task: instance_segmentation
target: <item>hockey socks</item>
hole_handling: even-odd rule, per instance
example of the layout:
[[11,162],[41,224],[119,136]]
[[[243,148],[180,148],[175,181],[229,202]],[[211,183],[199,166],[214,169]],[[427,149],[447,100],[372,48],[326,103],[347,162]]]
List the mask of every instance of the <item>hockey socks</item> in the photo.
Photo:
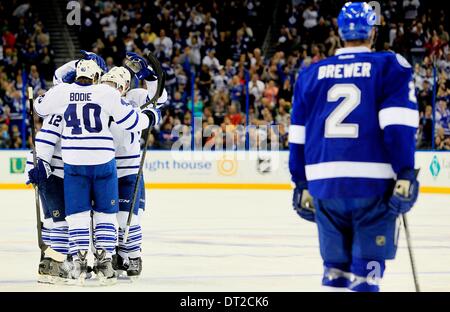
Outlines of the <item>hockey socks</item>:
[[59,222],[55,222],[50,234],[51,242],[51,248],[65,255],[69,254],[69,232],[68,225],[66,221],[63,221]]
[[118,253],[127,263],[129,259],[139,258],[141,256],[142,234],[142,229],[139,223],[139,216],[133,215],[128,238],[126,243],[123,241],[128,213],[122,211],[118,213],[119,231],[119,240]]
[[81,252],[83,253],[88,251],[89,247],[89,242],[90,234],[89,230],[90,222],[90,211],[79,213],[67,216],[66,218],[69,228],[69,253],[76,259],[78,258],[78,254]]
[[95,249],[98,251],[104,250],[105,252],[104,258],[111,259],[114,252],[117,240],[117,225],[116,214],[110,214],[95,212],[94,215],[94,235]]
[[47,246],[51,246],[51,232],[54,224],[52,219],[50,218],[48,218],[43,220],[43,225],[41,231],[42,235],[42,239]]

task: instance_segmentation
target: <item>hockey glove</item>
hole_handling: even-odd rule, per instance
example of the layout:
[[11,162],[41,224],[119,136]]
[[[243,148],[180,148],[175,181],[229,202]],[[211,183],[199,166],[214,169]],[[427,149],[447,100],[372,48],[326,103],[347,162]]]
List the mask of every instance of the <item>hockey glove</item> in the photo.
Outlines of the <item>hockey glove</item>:
[[76,78],[76,72],[75,70],[67,72],[62,78],[62,81],[65,83],[70,83],[68,84],[75,82]]
[[388,204],[390,213],[391,213],[397,216],[408,212],[412,208],[416,201],[418,197],[419,190],[419,186],[414,169],[409,169],[402,172],[398,174],[396,183],[394,189],[393,194],[390,198]]
[[94,60],[97,64],[103,71],[105,74],[108,70],[108,69],[104,60],[102,57],[92,52],[88,52],[84,50],[80,50],[81,53],[83,57],[83,59],[88,60]]
[[127,68],[133,73],[134,73],[139,80],[145,80],[152,81],[157,80],[157,78],[154,72],[148,64],[145,58],[140,56],[137,54],[133,52],[128,52],[124,63]]
[[154,108],[150,108],[142,111],[142,113],[146,114],[149,118],[150,122],[150,126],[152,127],[156,126],[160,124],[162,120],[162,117],[160,109]]
[[306,220],[311,222],[315,222],[315,210],[312,197],[309,192],[307,188],[307,182],[297,182],[294,190],[293,199],[293,205],[294,209],[300,217]]
[[50,164],[44,160],[38,159],[37,163],[37,167],[32,168],[28,173],[29,181],[27,181],[27,185],[31,183],[40,187],[45,183],[52,173],[52,168]]

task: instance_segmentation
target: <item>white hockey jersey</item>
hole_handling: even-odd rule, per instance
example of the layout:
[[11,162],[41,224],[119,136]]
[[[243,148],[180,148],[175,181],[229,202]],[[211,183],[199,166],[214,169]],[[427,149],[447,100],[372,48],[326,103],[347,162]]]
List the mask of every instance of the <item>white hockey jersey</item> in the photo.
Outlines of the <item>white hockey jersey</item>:
[[[62,123],[62,115],[50,115],[45,117],[41,128],[36,135],[36,151],[37,157],[42,159],[50,163],[53,169],[52,174],[64,179],[64,163],[62,159],[61,147]],[[57,69],[54,74],[53,80],[53,84],[57,85],[63,82],[62,79],[68,72],[75,70],[76,61],[70,61]],[[26,175],[34,167],[32,153],[31,151],[27,158]]]
[[51,89],[43,96],[38,99],[35,108],[36,113],[42,117],[52,114],[61,115],[63,129],[61,139],[62,156],[64,163],[72,165],[97,165],[109,162],[115,155],[113,136],[108,126],[110,117],[112,117],[120,128],[126,131],[133,132],[148,128],[149,122],[148,117],[129,106],[124,105],[119,92],[113,88],[104,84],[96,85],[84,85],[76,82],[72,84],[61,83]]
[[[114,138],[116,153],[117,172],[119,178],[130,175],[137,174],[138,172],[140,161],[140,142],[141,132],[135,132],[131,133],[123,130],[115,123],[112,123],[110,128]],[[147,82],[147,90],[140,88],[131,90],[127,93],[125,98],[129,104],[137,108],[146,103],[149,99],[153,97],[156,91],[156,86],[155,82]],[[158,104],[164,104],[167,100],[167,93],[166,89],[158,100]]]
[[[42,159],[51,164],[53,170],[52,174],[64,179],[64,164],[61,153],[61,148],[62,122],[62,115],[49,115],[44,119],[42,127],[36,135],[35,141],[36,145],[36,157]],[[27,159],[27,164],[34,168],[32,157]],[[30,153],[31,157],[32,153]]]

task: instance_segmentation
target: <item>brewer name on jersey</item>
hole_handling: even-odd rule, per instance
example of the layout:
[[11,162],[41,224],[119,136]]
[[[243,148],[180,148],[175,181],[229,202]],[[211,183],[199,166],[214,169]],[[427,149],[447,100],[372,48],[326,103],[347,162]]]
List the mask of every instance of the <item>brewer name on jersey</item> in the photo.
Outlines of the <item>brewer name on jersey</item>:
[[318,75],[317,79],[320,80],[326,78],[332,78],[336,79],[343,78],[353,78],[370,77],[371,71],[371,63],[367,62],[353,62],[355,63],[341,64],[331,64],[320,66],[318,71]]

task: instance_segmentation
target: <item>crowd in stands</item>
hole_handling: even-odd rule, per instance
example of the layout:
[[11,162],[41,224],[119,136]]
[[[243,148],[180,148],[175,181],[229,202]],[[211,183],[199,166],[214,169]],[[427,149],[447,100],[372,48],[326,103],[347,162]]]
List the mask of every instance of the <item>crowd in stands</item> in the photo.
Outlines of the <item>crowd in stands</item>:
[[[151,51],[159,58],[166,73],[166,86],[170,96],[162,125],[151,132],[150,145],[154,148],[169,149],[197,118],[196,130],[214,126],[207,136],[203,137],[201,133],[195,133],[195,145],[215,144],[216,148],[243,148],[245,139],[243,128],[247,124],[260,127],[249,130],[250,142],[258,142],[264,139],[277,148],[286,149],[294,84],[297,73],[310,65],[334,54],[343,44],[338,35],[336,15],[342,5],[342,0],[304,0],[282,1],[284,6],[274,14],[276,2],[268,3],[257,0],[234,1],[198,0],[162,1],[84,0],[82,10],[82,24],[79,30],[82,47],[104,57],[108,66],[121,65],[126,52],[134,51],[142,54]],[[429,3],[423,0],[391,0],[383,2],[375,49],[379,51],[392,50],[405,56],[414,67],[414,80],[420,113],[420,125],[417,135],[418,149],[429,149],[434,144],[437,149],[450,150],[450,88],[449,21],[444,8],[431,8]],[[29,16],[30,9],[21,16],[2,14],[0,19],[3,26],[3,60],[0,74],[1,90],[0,133],[6,132],[14,136],[14,129],[4,126],[5,107],[15,106],[4,100],[5,96],[20,102],[21,69],[17,64],[30,66],[30,80],[41,88],[45,88],[45,81],[51,73],[49,39],[42,24]],[[268,40],[271,45],[267,49],[266,36],[273,21],[272,27],[279,27],[275,42]],[[16,8],[0,4],[0,10],[6,12]],[[14,42],[8,55],[5,48],[11,46],[8,41]],[[432,109],[432,102],[436,101],[436,109]],[[433,117],[437,121],[433,129]]]
[[0,28],[2,39],[0,43],[0,148],[21,148],[29,145],[28,139],[30,132],[27,125],[28,116],[24,104],[23,87],[31,86],[35,96],[44,93],[48,86],[47,81],[51,80],[54,70],[52,51],[50,45],[50,37],[43,24],[34,13],[29,1],[1,1],[0,6]]

